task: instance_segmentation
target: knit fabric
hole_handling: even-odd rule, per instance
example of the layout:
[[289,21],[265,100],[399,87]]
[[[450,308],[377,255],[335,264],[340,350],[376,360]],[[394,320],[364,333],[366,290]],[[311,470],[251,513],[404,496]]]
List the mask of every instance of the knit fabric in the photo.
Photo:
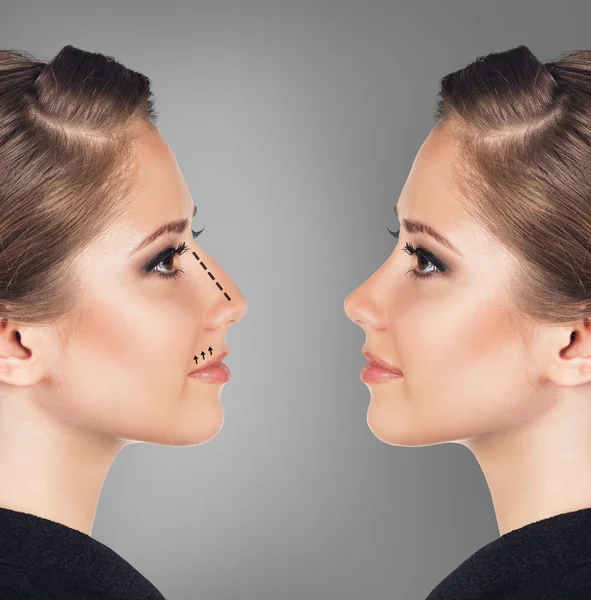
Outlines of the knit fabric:
[[107,546],[82,532],[59,523],[34,515],[0,507],[0,600],[165,600],[162,594],[128,562]]
[[426,600],[591,600],[591,507],[557,515],[528,524],[505,534],[481,548],[462,563],[432,590]]

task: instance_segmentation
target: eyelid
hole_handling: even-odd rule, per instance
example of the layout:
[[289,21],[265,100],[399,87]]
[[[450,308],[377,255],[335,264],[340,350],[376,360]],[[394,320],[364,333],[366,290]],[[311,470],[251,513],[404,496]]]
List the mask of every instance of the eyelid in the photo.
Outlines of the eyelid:
[[160,252],[153,258],[149,262],[145,267],[145,271],[149,271],[162,262],[174,255],[179,254],[183,251],[182,245],[184,242],[182,244],[176,247],[168,247]]
[[[144,270],[149,273],[151,271],[162,262],[169,259],[173,256],[183,254],[188,248],[184,241],[176,247],[170,246],[164,249],[151,259],[147,265],[145,265]],[[206,226],[204,226],[201,230],[197,231],[191,230],[193,238],[196,239],[204,230]]]
[[409,246],[415,250],[411,254],[416,254],[425,259],[432,264],[437,267],[440,271],[444,272],[447,268],[437,257],[428,250],[418,245],[416,248],[407,242],[407,249]]
[[[405,246],[407,253],[417,255],[423,258],[432,264],[442,273],[446,272],[448,268],[438,257],[428,250],[418,245],[416,248],[407,242]],[[395,232],[391,231],[388,227],[386,227],[389,233],[398,239],[400,233],[400,229]],[[409,246],[413,247],[413,251],[410,251]]]

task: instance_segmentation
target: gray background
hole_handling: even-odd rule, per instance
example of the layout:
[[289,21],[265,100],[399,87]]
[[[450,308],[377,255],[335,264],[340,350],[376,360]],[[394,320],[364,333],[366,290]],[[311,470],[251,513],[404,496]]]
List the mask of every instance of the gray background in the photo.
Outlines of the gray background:
[[586,2],[445,1],[285,1],[219,0],[183,2],[21,0],[0,5],[0,47],[25,49],[50,59],[65,43],[110,55],[153,79],[159,129],[174,150],[199,212],[193,224],[206,229],[198,241],[237,283],[250,305],[246,317],[227,332],[232,379],[222,392],[226,423],[217,437],[203,446],[179,448],[139,444],[125,448],[115,462],[104,485],[92,535],[118,552],[157,586],[168,600],[268,599],[419,600],[473,552],[499,536],[490,494],[478,464],[466,448],[453,444],[414,448],[389,446],[375,438],[365,423],[370,391],[359,379],[365,334],[344,315],[343,299],[389,257],[395,241],[384,227],[397,228],[393,210],[418,148],[432,127],[439,78],[486,53],[525,44],[544,61],[568,49],[591,47],[591,6]]

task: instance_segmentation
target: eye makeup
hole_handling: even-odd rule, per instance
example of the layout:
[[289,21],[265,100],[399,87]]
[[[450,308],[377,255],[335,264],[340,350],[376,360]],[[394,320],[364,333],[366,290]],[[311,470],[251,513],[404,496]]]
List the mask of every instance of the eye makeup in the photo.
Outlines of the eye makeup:
[[[145,273],[166,279],[179,278],[184,274],[184,271],[180,268],[170,272],[158,270],[157,267],[173,261],[175,256],[181,255],[189,249],[185,242],[183,240],[176,248],[170,247],[158,253],[144,268]],[[190,230],[194,239],[196,239],[202,232],[205,228],[197,232]]]
[[[421,247],[415,248],[411,243],[407,242],[402,250],[411,255],[417,256],[418,260],[430,265],[435,268],[427,273],[423,273],[414,269],[407,270],[407,275],[413,278],[425,279],[442,274],[447,270],[447,266],[443,263],[433,254],[427,250]],[[399,238],[400,230],[393,232],[387,228],[388,232],[397,239]]]

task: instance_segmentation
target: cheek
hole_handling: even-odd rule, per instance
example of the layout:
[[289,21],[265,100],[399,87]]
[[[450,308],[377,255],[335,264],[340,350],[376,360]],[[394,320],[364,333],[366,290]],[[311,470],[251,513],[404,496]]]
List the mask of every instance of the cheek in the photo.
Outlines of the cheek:
[[187,385],[187,374],[193,363],[192,359],[198,344],[192,331],[198,332],[199,316],[194,306],[192,312],[173,296],[143,302],[134,297],[110,295],[106,300],[98,297],[86,302],[85,315],[80,321],[79,330],[73,333],[66,345],[67,357],[63,364],[62,378],[52,401],[52,409],[61,419],[77,426],[118,436],[142,439],[151,437],[158,430],[166,431],[167,422],[173,423],[177,417],[175,411],[183,400]]
[[507,316],[505,298],[492,296],[490,291],[467,294],[465,290],[460,294],[442,299],[441,294],[436,300],[397,304],[397,314],[392,319],[394,351],[405,377],[374,388],[368,414],[371,428],[393,443],[414,445],[466,438],[508,426],[529,416],[536,406],[523,399],[532,393],[525,370],[522,344]]

